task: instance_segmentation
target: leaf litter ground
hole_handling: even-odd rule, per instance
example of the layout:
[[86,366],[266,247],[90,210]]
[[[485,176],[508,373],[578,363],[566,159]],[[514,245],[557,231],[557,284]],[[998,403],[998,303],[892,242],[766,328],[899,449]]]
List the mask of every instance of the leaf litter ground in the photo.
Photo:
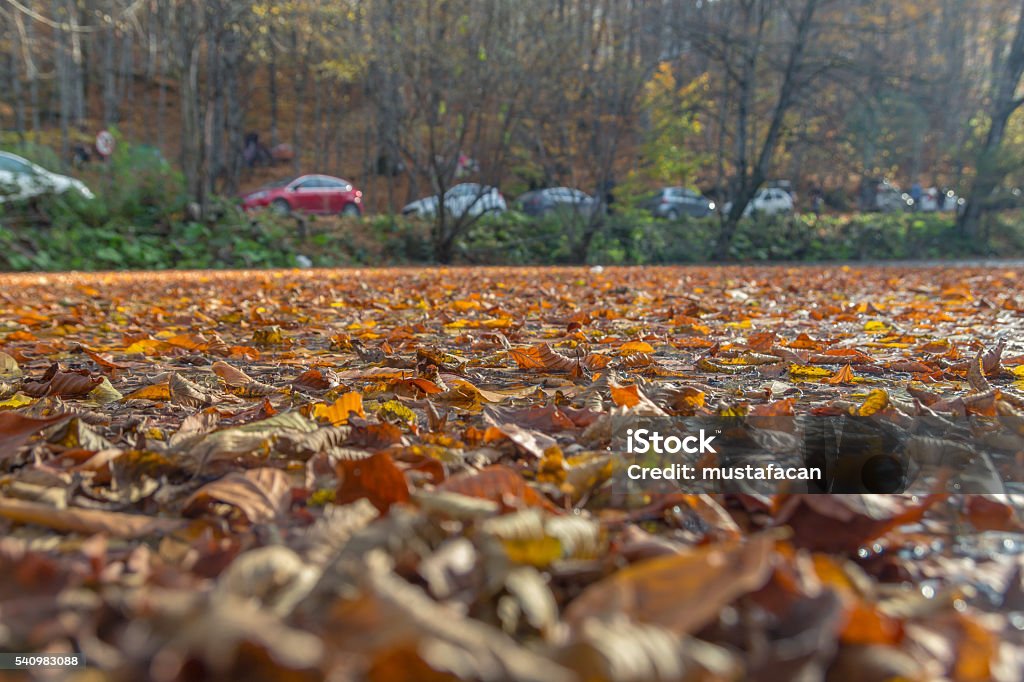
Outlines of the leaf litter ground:
[[[842,680],[1021,679],[1024,647],[1020,470],[1024,454],[1024,272],[999,268],[837,268],[450,269],[0,276],[0,651],[79,652],[108,679],[635,680],[821,679]],[[624,460],[614,438],[642,417],[783,417],[867,415],[898,426],[921,416],[1001,425],[981,469],[1006,488],[989,494],[955,495],[940,479],[925,495],[818,495],[764,492],[615,494]]]

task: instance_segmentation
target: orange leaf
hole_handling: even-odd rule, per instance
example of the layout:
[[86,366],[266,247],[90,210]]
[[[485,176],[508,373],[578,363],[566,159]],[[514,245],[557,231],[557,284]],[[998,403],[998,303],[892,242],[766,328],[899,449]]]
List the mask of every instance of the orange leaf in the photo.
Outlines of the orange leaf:
[[353,391],[343,395],[330,405],[322,404],[315,405],[313,411],[314,417],[327,421],[334,425],[348,424],[350,413],[355,413],[359,416],[365,418],[362,400],[362,395],[358,392]]
[[545,369],[545,363],[540,359],[537,347],[526,349],[512,349],[508,352],[521,369]]
[[410,495],[408,484],[402,472],[394,463],[387,453],[379,453],[368,458],[359,460],[341,460],[336,468],[339,479],[339,484],[335,494],[335,504],[346,504],[364,498],[368,499],[381,513],[386,512],[392,504],[409,501]]
[[166,401],[170,400],[169,384],[165,383],[160,383],[143,387],[123,397],[123,401],[135,400]]
[[639,389],[635,384],[627,386],[610,386],[610,394],[613,401],[617,406],[633,407],[639,404],[641,400]]
[[850,365],[848,364],[835,373],[832,377],[825,379],[826,383],[834,385],[849,384],[853,382],[855,376]]
[[648,343],[640,341],[633,341],[622,344],[619,349],[620,354],[624,355],[632,353],[653,353],[655,349]]

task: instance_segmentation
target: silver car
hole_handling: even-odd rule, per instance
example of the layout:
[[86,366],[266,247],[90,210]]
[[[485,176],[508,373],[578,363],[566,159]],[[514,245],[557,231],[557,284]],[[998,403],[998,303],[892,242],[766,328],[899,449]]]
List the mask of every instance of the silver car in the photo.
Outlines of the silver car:
[[[464,183],[453,186],[444,193],[444,205],[447,213],[455,217],[468,216],[474,217],[488,213],[503,213],[508,209],[505,200],[501,193],[494,187],[484,186],[474,183]],[[423,198],[408,204],[402,209],[402,214],[426,217],[437,215],[440,204],[439,197],[435,195]]]
[[95,196],[81,181],[67,176],[51,172],[17,155],[7,152],[0,152],[0,203],[15,200],[22,200],[46,194],[61,194],[71,191],[76,191],[86,198],[91,199]]

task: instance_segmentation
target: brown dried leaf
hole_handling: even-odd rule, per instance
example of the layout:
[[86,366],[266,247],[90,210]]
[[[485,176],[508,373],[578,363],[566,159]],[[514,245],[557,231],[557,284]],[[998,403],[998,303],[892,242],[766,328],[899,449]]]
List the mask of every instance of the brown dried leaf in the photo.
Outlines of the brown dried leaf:
[[287,513],[291,499],[289,482],[284,472],[278,469],[268,468],[261,468],[238,472],[231,472],[223,477],[205,485],[190,496],[184,505],[183,514],[187,516],[198,515],[208,509],[214,501],[234,506],[252,523],[270,523],[283,518]]
[[592,618],[609,621],[623,614],[636,622],[657,625],[678,634],[692,633],[712,621],[723,607],[731,603],[738,597],[762,586],[770,574],[775,539],[767,535],[758,535],[744,541],[731,541],[705,547],[679,554],[662,556],[631,565],[588,587],[581,595],[571,602],[565,612],[565,621],[578,632]]

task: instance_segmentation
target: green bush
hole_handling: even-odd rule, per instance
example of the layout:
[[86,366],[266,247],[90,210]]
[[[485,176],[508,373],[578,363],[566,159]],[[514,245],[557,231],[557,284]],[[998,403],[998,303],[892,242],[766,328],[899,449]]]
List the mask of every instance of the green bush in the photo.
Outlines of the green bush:
[[[122,143],[98,180],[95,201],[73,194],[0,205],[0,270],[63,270],[261,267],[293,267],[307,260],[316,266],[422,264],[433,260],[429,221],[393,216],[354,218],[281,217],[271,212],[245,214],[233,200],[215,199],[205,221],[190,220],[182,179],[154,150]],[[1024,255],[1024,232],[1016,215],[992,215],[982,239],[967,239],[957,231],[952,216],[932,214],[867,214],[847,216],[765,216],[741,222],[730,245],[730,259],[738,262],[771,261],[810,262],[874,260],[935,259]],[[578,215],[554,214],[538,219],[515,212],[483,218],[472,225],[457,243],[456,261],[469,264],[564,264],[575,262],[582,233],[595,225],[587,262],[606,264],[704,263],[712,260],[721,227],[717,217],[663,221],[636,209],[621,207],[613,215],[601,216],[594,225]]]

